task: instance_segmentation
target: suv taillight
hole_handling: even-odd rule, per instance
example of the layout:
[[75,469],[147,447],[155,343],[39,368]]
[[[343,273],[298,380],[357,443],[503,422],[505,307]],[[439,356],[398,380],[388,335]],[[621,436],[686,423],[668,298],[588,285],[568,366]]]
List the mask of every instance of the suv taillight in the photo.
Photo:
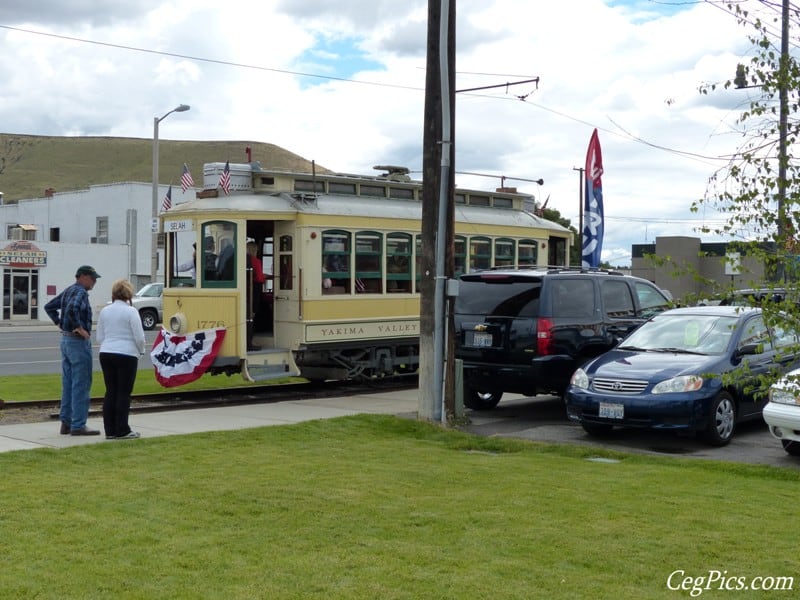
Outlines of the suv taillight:
[[537,321],[537,354],[542,355],[547,355],[552,354],[553,339],[552,334],[553,323],[550,319],[540,318]]

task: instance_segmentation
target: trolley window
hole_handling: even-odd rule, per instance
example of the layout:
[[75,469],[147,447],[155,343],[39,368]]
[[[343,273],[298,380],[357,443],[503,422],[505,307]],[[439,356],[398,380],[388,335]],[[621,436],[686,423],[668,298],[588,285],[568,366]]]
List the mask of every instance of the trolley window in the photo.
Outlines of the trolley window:
[[403,233],[391,233],[387,235],[387,273],[386,277],[387,281],[387,291],[396,293],[400,292],[405,293],[412,293],[412,273],[411,275],[412,256],[411,235]]
[[234,223],[223,221],[211,221],[203,224],[201,238],[203,239],[202,274],[204,287],[219,288],[231,288],[236,287],[236,272],[237,261],[236,234],[237,228]]
[[415,271],[416,275],[415,280],[415,290],[418,294],[420,291],[420,281],[422,270],[422,235],[416,235],[415,240]]
[[518,255],[519,253],[518,262],[519,266],[536,266],[538,259],[538,243],[534,240],[526,239],[524,240],[520,240],[518,246]]
[[513,266],[515,263],[514,240],[503,238],[497,238],[494,243],[494,266]]
[[356,293],[377,294],[383,293],[382,276],[382,268],[383,258],[382,254],[383,238],[382,234],[375,232],[357,232],[355,238],[355,289]]
[[351,289],[350,284],[350,261],[351,233],[344,231],[336,230],[322,231],[322,262],[323,294],[349,294]]
[[470,251],[469,255],[470,265],[470,271],[486,269],[489,269],[491,265],[491,239],[484,237],[475,237],[470,239]]
[[457,277],[466,272],[467,251],[466,240],[465,236],[455,236],[454,241],[454,276]]
[[279,239],[279,269],[280,277],[279,281],[280,289],[285,290],[289,290],[293,289],[293,263],[292,259],[293,245],[293,239],[291,235],[281,235]]

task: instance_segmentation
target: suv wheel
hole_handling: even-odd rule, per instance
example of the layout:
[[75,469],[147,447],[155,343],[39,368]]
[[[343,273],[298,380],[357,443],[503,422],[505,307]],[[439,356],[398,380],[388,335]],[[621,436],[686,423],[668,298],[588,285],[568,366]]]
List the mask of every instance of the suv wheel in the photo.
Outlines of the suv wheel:
[[157,314],[154,310],[150,309],[143,309],[140,313],[143,329],[148,330],[148,331],[154,329],[157,323]]
[[464,390],[464,402],[465,406],[474,410],[490,410],[496,407],[502,397],[503,393],[501,392],[482,392],[467,388]]

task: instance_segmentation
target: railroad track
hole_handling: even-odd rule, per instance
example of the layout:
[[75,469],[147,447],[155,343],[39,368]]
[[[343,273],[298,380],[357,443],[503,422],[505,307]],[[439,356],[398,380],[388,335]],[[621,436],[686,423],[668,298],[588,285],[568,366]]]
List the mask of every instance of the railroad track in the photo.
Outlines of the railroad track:
[[[245,404],[272,403],[284,401],[355,395],[371,393],[377,389],[389,391],[408,389],[418,386],[417,377],[386,378],[368,382],[316,382],[257,386],[196,391],[182,391],[177,389],[162,393],[134,396],[131,401],[131,414],[151,412],[183,410]],[[0,424],[41,421],[59,419],[59,400],[49,400],[6,402],[0,401]],[[90,417],[102,414],[102,398],[91,398]]]

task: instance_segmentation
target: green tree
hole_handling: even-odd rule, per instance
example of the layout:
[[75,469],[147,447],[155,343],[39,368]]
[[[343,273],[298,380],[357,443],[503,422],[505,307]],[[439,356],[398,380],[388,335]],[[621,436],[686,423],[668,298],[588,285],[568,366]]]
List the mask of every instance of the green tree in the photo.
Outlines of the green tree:
[[798,16],[796,12],[786,13],[765,10],[766,20],[745,10],[741,4],[729,3],[728,9],[742,25],[752,29],[748,37],[754,52],[748,63],[738,65],[731,79],[720,85],[707,83],[699,91],[704,95],[716,89],[747,88],[758,90],[758,94],[741,113],[736,121],[736,130],[744,139],[738,151],[725,166],[711,176],[705,196],[692,204],[692,211],[699,212],[706,204],[728,215],[725,224],[716,228],[707,227],[702,230],[735,240],[734,244],[747,244],[749,252],[760,251],[774,283],[793,278],[791,266],[795,262],[797,233],[800,229],[800,190],[795,182],[800,166],[793,158],[793,151],[800,131],[799,108],[800,68],[796,59],[789,52],[789,20]]
[[[702,231],[736,240],[729,251],[737,252],[736,246],[760,259],[767,267],[768,282],[753,282],[757,285],[771,287],[785,286],[788,290],[783,301],[761,303],[766,321],[800,331],[800,305],[798,301],[795,266],[799,249],[796,237],[800,227],[800,189],[797,184],[799,164],[793,157],[800,130],[800,66],[789,50],[790,46],[797,47],[799,39],[791,39],[791,20],[797,21],[799,12],[789,10],[789,0],[783,0],[782,11],[777,11],[774,3],[759,2],[759,15],[745,9],[753,4],[728,3],[727,8],[740,24],[750,29],[748,39],[752,45],[752,58],[732,70],[733,78],[720,85],[708,84],[700,88],[701,94],[707,94],[719,87],[734,93],[732,88],[757,90],[757,94],[737,118],[735,128],[744,139],[737,152],[726,165],[711,176],[705,196],[692,204],[692,210],[698,213],[706,204],[728,215],[725,223],[717,228],[706,228]],[[777,378],[778,374],[772,373],[761,378],[759,385],[765,387]],[[800,346],[796,346],[783,352],[797,353]]]
[[581,263],[581,238],[576,228],[572,225],[570,220],[563,217],[557,209],[544,208],[539,214],[543,218],[559,224],[568,229],[573,233],[573,243],[570,248],[569,263],[572,266],[579,266]]

